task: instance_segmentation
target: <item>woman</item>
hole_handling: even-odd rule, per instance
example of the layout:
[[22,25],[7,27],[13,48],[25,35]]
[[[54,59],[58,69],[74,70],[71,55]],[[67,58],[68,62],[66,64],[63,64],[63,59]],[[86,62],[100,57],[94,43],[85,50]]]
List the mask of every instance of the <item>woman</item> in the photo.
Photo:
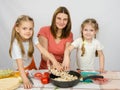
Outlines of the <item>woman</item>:
[[[49,52],[49,54],[50,52],[52,56],[56,58],[55,59],[60,63],[63,63],[64,52],[66,47],[73,41],[73,35],[71,31],[71,20],[69,12],[66,7],[59,7],[54,13],[51,26],[48,26],[42,27],[38,33],[39,41],[45,49],[46,48]],[[48,59],[43,55],[42,54],[41,59],[42,57],[39,69],[45,69],[49,68],[47,66],[47,64],[48,66],[47,61],[49,62],[49,59]]]

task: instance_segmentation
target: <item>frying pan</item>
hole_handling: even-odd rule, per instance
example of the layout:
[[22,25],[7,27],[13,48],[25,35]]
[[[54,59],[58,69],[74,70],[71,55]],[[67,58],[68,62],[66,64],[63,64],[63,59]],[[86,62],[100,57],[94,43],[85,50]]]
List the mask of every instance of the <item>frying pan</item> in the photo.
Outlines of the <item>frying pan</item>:
[[95,75],[83,77],[82,78],[81,74],[80,74],[77,72],[73,71],[69,71],[70,76],[71,75],[79,77],[78,78],[78,79],[71,81],[58,81],[53,79],[56,78],[60,77],[61,76],[57,76],[51,73],[50,76],[50,82],[54,85],[59,87],[64,88],[72,87],[76,85],[81,81],[83,81],[87,79],[96,78],[102,78],[104,77],[99,75]]

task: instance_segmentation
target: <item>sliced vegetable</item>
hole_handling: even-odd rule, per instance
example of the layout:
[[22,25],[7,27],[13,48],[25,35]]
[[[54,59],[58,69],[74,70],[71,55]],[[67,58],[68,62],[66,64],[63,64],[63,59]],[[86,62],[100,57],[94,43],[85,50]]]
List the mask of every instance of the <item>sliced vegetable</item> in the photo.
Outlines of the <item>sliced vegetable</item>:
[[41,80],[42,76],[42,73],[38,72],[34,74],[34,78]]

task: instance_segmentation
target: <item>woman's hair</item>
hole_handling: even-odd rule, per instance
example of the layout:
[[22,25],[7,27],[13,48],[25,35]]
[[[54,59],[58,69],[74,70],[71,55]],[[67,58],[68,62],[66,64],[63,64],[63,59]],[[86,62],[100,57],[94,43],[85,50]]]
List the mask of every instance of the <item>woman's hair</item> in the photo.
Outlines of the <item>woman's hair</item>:
[[[85,52],[85,46],[84,48],[85,43],[84,43],[83,30],[85,26],[89,24],[90,25],[97,31],[99,30],[99,28],[98,24],[96,20],[92,18],[89,18],[84,21],[83,22],[81,26],[81,36],[83,41],[81,49],[82,53],[81,56],[84,56]],[[98,56],[97,50],[95,53],[96,56]],[[96,39],[96,34],[95,37]]]
[[[16,27],[18,27],[23,23],[21,22],[32,21],[34,26],[34,20],[30,17],[26,15],[22,15],[20,16],[19,16],[15,23],[15,24],[12,30],[11,40],[10,44],[9,53],[12,58],[11,52],[12,50],[12,46],[15,39],[17,39],[18,44],[21,50],[22,56],[25,54],[24,47],[22,43],[22,40],[20,34],[16,31]],[[31,57],[33,56],[34,49],[33,42],[32,37],[33,39],[33,34],[32,36],[29,40],[29,47],[28,52],[28,56]],[[34,35],[34,31],[33,29],[33,33]]]
[[51,27],[51,32],[55,39],[57,37],[56,34],[58,29],[56,25],[56,18],[57,14],[62,13],[69,15],[68,16],[68,22],[65,28],[63,28],[62,33],[60,37],[60,38],[64,38],[68,37],[71,31],[71,18],[69,12],[66,7],[61,7],[57,8],[57,9],[54,13],[52,20],[51,26],[50,29]]

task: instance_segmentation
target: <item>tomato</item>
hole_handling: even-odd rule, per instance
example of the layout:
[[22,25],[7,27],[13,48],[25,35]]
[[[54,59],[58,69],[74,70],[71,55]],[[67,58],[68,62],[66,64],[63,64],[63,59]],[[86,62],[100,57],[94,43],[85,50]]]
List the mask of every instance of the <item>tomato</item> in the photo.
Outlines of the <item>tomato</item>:
[[33,75],[36,77],[41,77],[42,75],[42,73],[38,72]]
[[44,72],[44,75],[42,76],[47,77],[49,78],[50,73],[48,72]]
[[44,84],[48,84],[49,82],[49,78],[47,77],[42,77],[41,79],[41,83]]
[[42,73],[38,72],[34,74],[34,78],[41,80],[42,76],[43,76]]
[[41,81],[42,84],[48,84],[49,82],[49,77],[50,73],[48,72],[44,72],[43,74],[39,72],[38,72],[34,74],[34,78],[35,78]]

